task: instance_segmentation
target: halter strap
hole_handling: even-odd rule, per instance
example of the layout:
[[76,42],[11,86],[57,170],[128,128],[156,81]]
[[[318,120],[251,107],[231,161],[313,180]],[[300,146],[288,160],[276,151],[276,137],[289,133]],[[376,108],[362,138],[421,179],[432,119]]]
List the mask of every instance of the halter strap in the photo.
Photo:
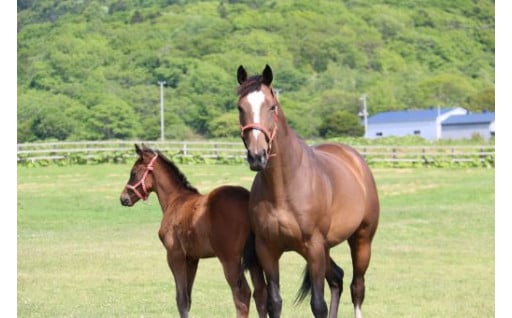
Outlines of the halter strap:
[[243,138],[243,134],[246,130],[255,129],[261,131],[269,141],[269,143],[272,141],[275,136],[276,130],[277,130],[277,126],[275,126],[271,133],[263,126],[261,124],[257,123],[250,123],[250,124],[243,126],[241,126],[241,135]]
[[274,127],[270,133],[269,130],[259,123],[251,123],[244,126],[240,126],[241,132],[241,137],[243,141],[243,135],[246,130],[250,130],[255,129],[261,131],[265,136],[268,141],[268,150],[269,156],[273,156],[276,154],[270,154],[273,139],[275,138],[277,131],[277,127],[278,118],[279,120],[276,107],[276,111],[273,115],[274,123],[275,123]]
[[[145,185],[145,180],[149,173],[149,172],[153,171],[154,167],[154,163],[157,158],[158,158],[158,154],[155,154],[155,155],[151,160],[147,166],[142,178],[134,185],[130,185],[128,184],[127,183],[126,188],[133,191],[136,195],[138,197],[144,201],[148,199],[149,195],[149,193]],[[142,193],[137,190],[137,187],[141,186],[142,184]]]

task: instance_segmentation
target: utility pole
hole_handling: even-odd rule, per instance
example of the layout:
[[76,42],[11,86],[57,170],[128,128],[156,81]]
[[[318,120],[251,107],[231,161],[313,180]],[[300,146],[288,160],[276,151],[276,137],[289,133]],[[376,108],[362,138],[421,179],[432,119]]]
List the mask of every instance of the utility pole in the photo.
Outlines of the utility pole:
[[161,134],[161,141],[164,141],[164,103],[163,90],[163,86],[167,83],[164,81],[159,81],[158,83],[160,86],[160,98],[161,102],[160,109],[160,116]]
[[368,120],[367,101],[367,96],[366,94],[362,94],[360,98],[363,102],[363,109],[361,113],[360,111],[358,115],[361,117],[363,117],[364,123],[364,137],[367,138],[368,126]]

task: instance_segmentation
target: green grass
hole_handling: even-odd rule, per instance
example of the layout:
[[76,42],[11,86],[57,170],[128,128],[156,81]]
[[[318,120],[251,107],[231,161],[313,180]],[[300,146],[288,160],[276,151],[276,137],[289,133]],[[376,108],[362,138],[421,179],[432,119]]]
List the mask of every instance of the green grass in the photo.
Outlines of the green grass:
[[[33,168],[18,167],[17,225],[17,308],[19,317],[177,317],[174,284],[165,259],[165,251],[157,236],[161,213],[154,194],[145,202],[128,209],[120,205],[119,196],[128,178],[130,164]],[[367,317],[494,317],[494,169],[374,169],[381,199],[381,219],[373,247],[372,260],[366,278],[367,287],[363,313]],[[217,259],[201,260],[193,292],[192,317],[235,317],[230,292]],[[245,165],[230,166],[212,165],[184,165],[180,167],[193,185],[204,193],[221,184],[238,184],[249,187],[254,175]],[[281,259],[281,292],[283,299],[283,317],[311,317],[308,300],[297,306],[293,304],[305,262],[294,253],[286,253]],[[353,317],[349,290],[351,266],[348,248],[345,243],[332,250],[333,257],[345,270],[344,290],[339,317]],[[255,304],[251,302],[251,316],[255,317]],[[330,295],[326,288],[326,301]]]

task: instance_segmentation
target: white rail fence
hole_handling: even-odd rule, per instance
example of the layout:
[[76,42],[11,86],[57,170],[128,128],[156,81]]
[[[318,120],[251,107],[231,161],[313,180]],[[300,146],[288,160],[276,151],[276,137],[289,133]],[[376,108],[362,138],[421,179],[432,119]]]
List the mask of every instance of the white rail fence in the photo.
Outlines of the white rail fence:
[[[495,154],[495,147],[491,145],[459,146],[390,146],[386,145],[358,146],[352,146],[361,153],[369,163],[414,164],[421,164],[425,165],[434,164],[474,162],[494,166]],[[73,156],[80,156],[87,161],[114,154],[125,159],[135,157],[134,148],[134,143],[142,143],[137,141],[98,141],[94,142],[65,142],[43,143],[25,143],[17,145],[17,163],[35,162],[43,160],[52,162],[69,159]],[[245,158],[246,152],[242,142],[203,141],[177,141],[153,142],[145,141],[145,145],[161,151],[170,157],[197,157],[213,159],[226,158]]]

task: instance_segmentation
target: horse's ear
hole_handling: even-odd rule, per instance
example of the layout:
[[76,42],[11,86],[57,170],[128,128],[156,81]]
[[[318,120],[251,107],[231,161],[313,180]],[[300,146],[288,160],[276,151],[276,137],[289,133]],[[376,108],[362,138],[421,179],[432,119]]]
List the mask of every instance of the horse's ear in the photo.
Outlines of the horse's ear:
[[272,82],[273,78],[273,75],[272,70],[268,64],[267,63],[262,73],[262,83],[268,86],[270,86]]
[[135,144],[135,150],[138,155],[142,157],[142,151],[139,145],[137,144]]
[[247,73],[243,66],[241,64],[238,68],[237,73],[237,79],[239,84],[241,84],[246,81],[247,77]]

